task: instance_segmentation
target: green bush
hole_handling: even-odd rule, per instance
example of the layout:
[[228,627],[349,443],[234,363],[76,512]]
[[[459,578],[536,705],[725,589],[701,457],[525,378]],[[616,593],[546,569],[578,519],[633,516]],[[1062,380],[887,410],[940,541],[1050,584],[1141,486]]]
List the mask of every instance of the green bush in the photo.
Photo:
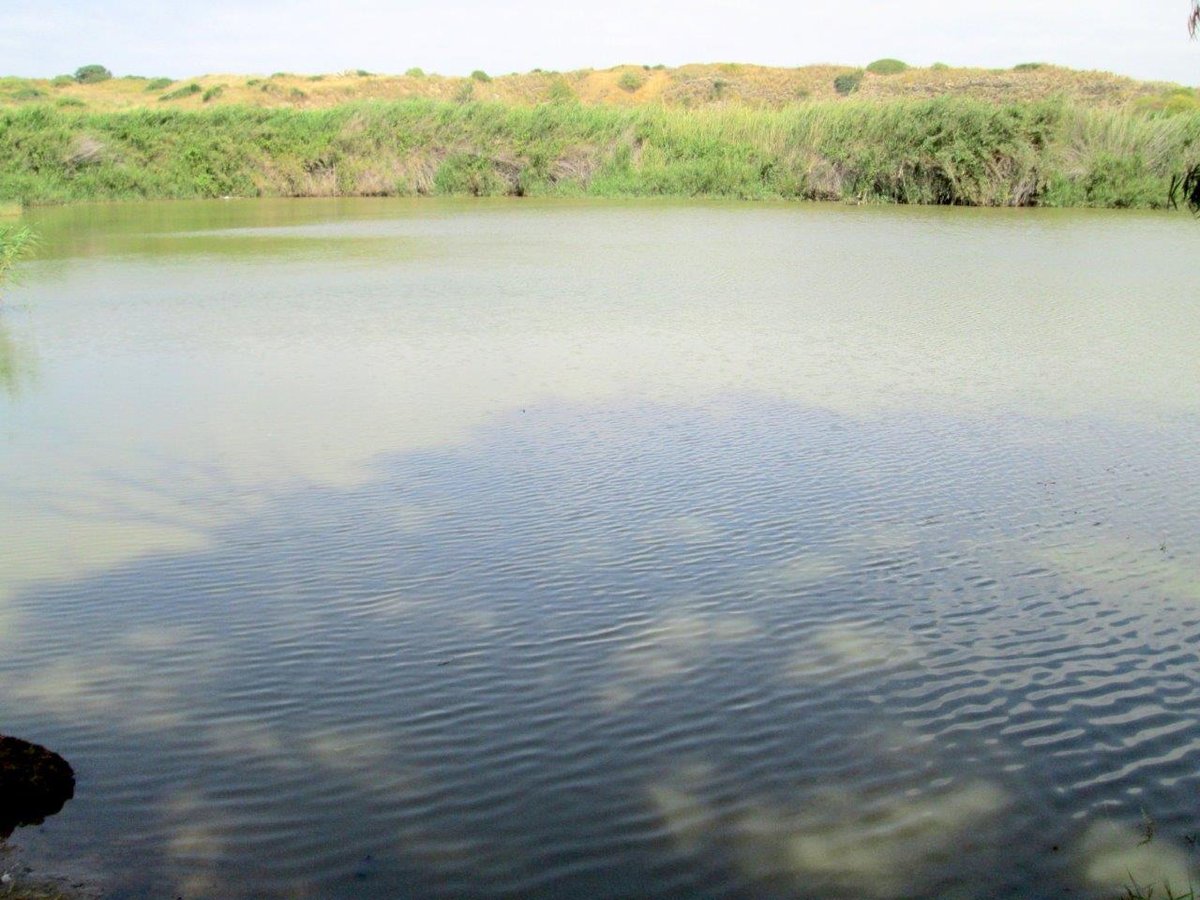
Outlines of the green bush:
[[213,100],[219,98],[224,92],[226,87],[223,83],[209,88],[203,93],[202,100],[203,103],[208,103]]
[[78,68],[74,75],[74,79],[77,83],[84,84],[96,83],[111,79],[113,77],[111,71],[101,65],[95,64],[91,64]]
[[173,79],[162,77],[152,79],[146,84],[145,89],[148,92],[153,92],[160,91],[168,87],[174,83]]
[[632,93],[641,88],[644,83],[644,79],[636,73],[631,71],[627,71],[620,76],[617,81],[618,87],[627,92]]
[[40,99],[45,97],[46,93],[38,88],[30,87],[25,87],[18,90],[12,95],[14,100],[21,101],[31,101]]
[[476,69],[471,73],[470,77],[476,81],[483,82],[490,82],[492,79],[485,71]]
[[1041,62],[1025,62],[1013,66],[1013,71],[1021,72],[1024,71],[1033,71],[1047,67],[1048,64]]
[[359,77],[372,77],[373,73],[367,70],[363,69],[356,69],[355,74]]
[[298,88],[292,88],[289,92],[289,99],[299,102],[307,99],[308,95],[302,90]]
[[56,100],[56,106],[64,108],[81,108],[86,106],[84,101],[76,97],[66,96],[68,97],[61,97]]
[[497,172],[491,161],[483,156],[472,154],[457,154],[447,157],[438,169],[434,178],[434,187],[439,194],[467,194],[475,196],[487,196],[505,193],[507,185]]
[[309,75],[307,79],[311,82],[317,82],[325,80],[326,76],[323,74]]
[[901,60],[890,58],[883,58],[871,62],[865,69],[872,74],[885,75],[889,75],[898,74],[907,70],[909,66]]
[[202,93],[202,89],[197,83],[190,83],[186,85],[166,94],[162,95],[159,99],[160,102],[167,102],[185,98],[191,96]]
[[53,78],[50,82],[52,86],[57,88],[72,85],[77,83],[75,78],[70,75],[60,75]]
[[408,69],[404,73],[407,77],[416,78],[423,78],[427,75],[421,67],[412,67]]
[[943,71],[948,70],[950,66],[942,62],[935,62],[929,67],[934,71]]
[[841,74],[835,78],[833,84],[836,92],[840,95],[847,96],[857,91],[861,83],[863,76],[862,70],[854,70],[856,71]]
[[558,104],[575,102],[578,98],[574,91],[564,77],[558,76],[551,82],[548,92],[548,100],[552,103]]

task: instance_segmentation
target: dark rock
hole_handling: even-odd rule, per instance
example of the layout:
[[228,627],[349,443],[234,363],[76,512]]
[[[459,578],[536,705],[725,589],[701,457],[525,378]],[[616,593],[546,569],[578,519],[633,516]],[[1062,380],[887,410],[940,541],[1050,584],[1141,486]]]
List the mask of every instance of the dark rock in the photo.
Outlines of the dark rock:
[[0,735],[0,839],[7,838],[17,826],[40,824],[47,817],[59,812],[67,801],[74,796],[75,780],[72,768],[62,757],[43,747],[18,739]]

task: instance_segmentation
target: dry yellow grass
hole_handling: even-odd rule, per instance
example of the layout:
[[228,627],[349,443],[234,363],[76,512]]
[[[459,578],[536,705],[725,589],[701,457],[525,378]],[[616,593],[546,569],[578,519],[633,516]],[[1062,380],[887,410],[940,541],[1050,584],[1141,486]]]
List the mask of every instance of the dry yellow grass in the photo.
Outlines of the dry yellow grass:
[[[687,65],[672,69],[629,66],[562,73],[540,72],[496,76],[490,82],[450,76],[366,75],[347,73],[314,76],[290,74],[267,76],[214,74],[179,80],[167,87],[148,92],[148,78],[119,78],[95,84],[56,86],[44,79],[0,79],[0,108],[45,101],[110,112],[147,107],[201,108],[232,104],[260,107],[324,108],[359,100],[393,100],[418,97],[440,100],[469,99],[527,105],[573,97],[586,104],[627,106],[647,104],[674,106],[743,105],[754,107],[780,107],[807,100],[837,100],[833,79],[854,67],[829,65],[783,68],[727,63]],[[913,68],[893,76],[865,73],[856,97],[862,99],[926,98],[945,95],[965,96],[992,102],[1040,100],[1054,96],[1096,106],[1120,106],[1136,102],[1152,105],[1195,92],[1162,82],[1143,82],[1109,73],[1080,71],[1047,65],[1029,69]],[[159,98],[194,83],[197,92],[166,101]]]

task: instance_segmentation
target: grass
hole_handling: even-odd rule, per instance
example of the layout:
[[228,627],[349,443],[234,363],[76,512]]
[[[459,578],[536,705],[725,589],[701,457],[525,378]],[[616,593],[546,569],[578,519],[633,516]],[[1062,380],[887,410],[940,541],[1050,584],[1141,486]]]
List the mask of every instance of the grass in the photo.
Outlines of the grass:
[[13,266],[33,249],[36,239],[32,231],[26,226],[0,225],[0,286],[7,279]]
[[161,96],[158,100],[169,102],[202,93],[203,89],[197,83],[191,83]]
[[[0,198],[34,204],[106,199],[361,195],[464,194],[556,196],[649,196],[811,199],[921,204],[1161,207],[1168,203],[1172,179],[1200,161],[1200,113],[1169,115],[1086,107],[1064,102],[993,104],[959,98],[900,101],[809,101],[776,111],[735,105],[687,110],[658,106],[589,106],[568,100],[527,106],[475,101],[465,92],[459,103],[414,100],[321,108],[163,107],[102,114],[32,104],[0,111]],[[104,148],[83,165],[70,163],[84,146]],[[563,77],[542,76],[544,96]],[[476,81],[457,79],[468,90]]]
[[1125,887],[1121,900],[1197,900],[1194,890],[1190,888],[1186,891],[1177,893],[1170,886],[1165,884],[1161,886],[1161,892],[1155,885],[1140,885],[1131,878],[1130,884]]
[[[192,82],[203,92],[219,84],[228,85],[221,97],[210,102],[224,106],[286,107],[291,103],[289,91],[294,87],[306,91],[305,107],[326,108],[361,101],[392,101],[408,99],[452,100],[460,79],[411,69],[402,74],[362,74],[365,70],[303,74],[276,72],[268,79],[246,75],[213,73],[165,85],[156,78],[129,77],[115,78],[84,85],[68,75],[53,80],[0,78],[0,109],[27,103],[12,96],[20,87],[74,97],[96,112],[126,110],[153,105],[161,93]],[[695,107],[736,103],[756,108],[785,108],[803,96],[814,102],[839,100],[833,79],[858,67],[843,65],[822,65],[785,68],[715,62],[674,67],[625,65],[600,70],[587,69],[561,73],[580,103],[590,105]],[[1141,81],[1105,73],[1077,71],[1049,64],[995,70],[950,66],[908,67],[885,77],[875,70],[895,65],[878,59],[853,96],[879,100],[924,99],[953,96],[998,103],[1035,102],[1058,98],[1085,106],[1108,108],[1136,103],[1184,103],[1170,98],[1182,90],[1178,85]],[[557,73],[534,71],[503,76],[476,86],[486,89],[488,99],[516,105],[544,103],[548,78]],[[635,91],[624,90],[618,82],[635,67],[645,83]],[[270,80],[279,91],[260,91],[254,81]],[[200,98],[183,96],[175,100],[188,106],[200,106]],[[717,79],[726,86],[718,92],[711,89]]]

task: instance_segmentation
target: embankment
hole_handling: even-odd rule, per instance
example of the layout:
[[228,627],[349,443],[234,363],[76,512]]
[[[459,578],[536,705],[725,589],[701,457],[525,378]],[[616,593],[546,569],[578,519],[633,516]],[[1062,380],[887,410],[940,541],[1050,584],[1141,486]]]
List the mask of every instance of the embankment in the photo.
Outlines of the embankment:
[[325,109],[269,109],[225,106],[199,111],[143,109],[103,114],[34,104],[0,113],[0,198],[29,204],[112,199],[242,196],[348,196],[433,194],[781,198],[932,204],[1151,207],[1167,205],[1171,178],[1200,161],[1200,113],[1164,114],[1133,109],[1089,107],[1062,101],[997,104],[966,98],[945,97],[921,100],[810,102],[779,109],[585,106],[574,102],[528,106],[423,100],[354,103]]

